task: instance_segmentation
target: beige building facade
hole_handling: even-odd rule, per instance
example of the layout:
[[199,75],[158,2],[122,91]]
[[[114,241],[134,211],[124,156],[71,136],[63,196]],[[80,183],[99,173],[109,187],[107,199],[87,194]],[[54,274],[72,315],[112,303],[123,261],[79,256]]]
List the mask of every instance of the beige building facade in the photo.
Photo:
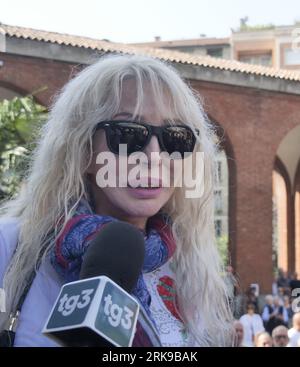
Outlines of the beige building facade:
[[268,66],[276,68],[296,70],[300,70],[300,23],[295,25],[272,27],[272,26],[259,29],[249,27],[241,31],[232,31],[231,35],[227,38],[213,38],[203,37],[196,39],[183,40],[163,41],[158,37],[152,42],[133,44],[136,46],[168,49],[188,53],[195,55],[210,56],[219,58],[235,60],[247,63]]

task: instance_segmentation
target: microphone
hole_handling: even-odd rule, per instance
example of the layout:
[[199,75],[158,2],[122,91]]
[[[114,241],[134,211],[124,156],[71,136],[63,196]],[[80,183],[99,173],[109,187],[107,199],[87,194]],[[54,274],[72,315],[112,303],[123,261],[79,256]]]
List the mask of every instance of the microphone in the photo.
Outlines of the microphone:
[[64,346],[122,346],[127,347],[131,346],[135,334],[140,305],[130,294],[135,286],[142,269],[145,253],[145,247],[143,235],[138,229],[128,223],[120,222],[112,222],[104,226],[90,244],[84,256],[79,278],[81,280],[65,284],[62,288],[43,330],[44,334]]

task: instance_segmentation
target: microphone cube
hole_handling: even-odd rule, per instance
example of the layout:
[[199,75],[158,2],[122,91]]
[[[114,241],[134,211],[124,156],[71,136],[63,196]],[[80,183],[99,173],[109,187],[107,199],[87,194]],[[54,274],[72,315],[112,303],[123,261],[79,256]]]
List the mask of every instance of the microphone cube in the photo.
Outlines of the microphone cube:
[[105,346],[130,347],[134,337],[139,310],[139,305],[137,301],[117,284],[105,276],[91,278],[68,283],[63,286],[50,314],[43,331],[44,334],[59,343],[66,346]]

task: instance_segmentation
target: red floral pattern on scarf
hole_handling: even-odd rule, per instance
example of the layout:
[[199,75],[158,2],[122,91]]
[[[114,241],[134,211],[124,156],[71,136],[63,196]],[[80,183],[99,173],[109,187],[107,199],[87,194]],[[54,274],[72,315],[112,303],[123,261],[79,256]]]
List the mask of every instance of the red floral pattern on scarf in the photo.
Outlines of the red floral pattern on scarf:
[[176,293],[174,284],[174,280],[168,276],[164,276],[159,279],[159,284],[157,285],[157,289],[160,296],[165,305],[172,315],[180,321],[182,321],[177,311],[177,306]]

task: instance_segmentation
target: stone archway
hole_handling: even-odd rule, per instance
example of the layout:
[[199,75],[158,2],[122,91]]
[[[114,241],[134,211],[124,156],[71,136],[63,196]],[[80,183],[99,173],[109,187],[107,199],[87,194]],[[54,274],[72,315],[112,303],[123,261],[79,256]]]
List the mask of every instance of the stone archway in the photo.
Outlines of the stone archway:
[[[1,53],[1,60],[3,61],[3,65],[0,69],[0,84],[4,87],[13,90],[22,95],[33,94],[35,95],[35,100],[40,104],[48,107],[52,102],[54,96],[72,76],[76,71],[75,64],[59,61],[45,59],[34,57],[29,57],[18,55],[13,55],[6,53]],[[40,93],[34,93],[38,91]]]
[[298,280],[300,276],[300,159],[299,159],[297,168],[295,176],[294,185],[295,201],[294,199],[295,227],[295,271],[298,275]]
[[[218,142],[220,150],[225,153],[225,159],[220,154],[220,159],[216,163],[218,164],[219,162],[224,165],[226,161],[227,166],[223,169],[226,182],[227,188],[225,195],[224,200],[226,200],[225,207],[227,218],[228,247],[229,263],[235,270],[236,264],[236,195],[236,166],[233,146],[231,142],[230,138],[221,123],[217,121],[211,116],[209,116],[210,120],[215,127],[215,131],[218,138]],[[223,184],[223,190],[224,188],[224,182]],[[218,170],[218,167],[215,168]]]
[[273,179],[273,203],[275,204],[273,214],[273,243],[277,249],[278,257],[276,266],[291,274],[296,270],[300,271],[299,228],[299,203],[300,171],[299,167],[300,157],[300,150],[299,146],[300,136],[300,124],[289,131],[282,139],[278,147],[274,164]]

